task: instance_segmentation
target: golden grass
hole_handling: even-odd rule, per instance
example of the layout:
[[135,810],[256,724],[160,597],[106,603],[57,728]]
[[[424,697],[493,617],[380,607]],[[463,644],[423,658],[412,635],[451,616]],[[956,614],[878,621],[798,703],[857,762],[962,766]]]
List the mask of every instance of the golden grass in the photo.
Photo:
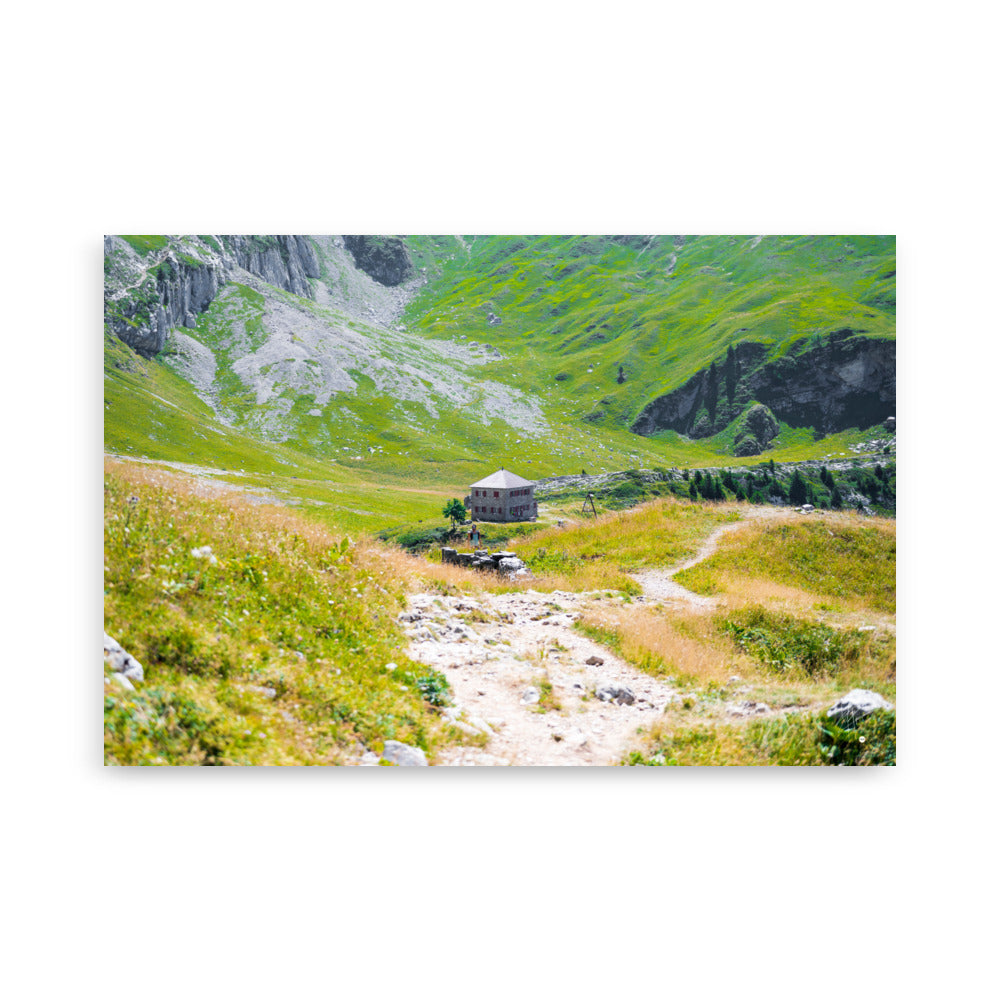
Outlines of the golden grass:
[[586,609],[581,618],[581,623],[612,634],[623,658],[654,675],[675,677],[678,681],[689,685],[702,686],[709,684],[724,685],[730,676],[757,677],[761,673],[753,660],[733,649],[732,644],[719,636],[710,619],[696,612],[678,612],[670,613],[635,605]]
[[692,554],[715,527],[740,519],[738,509],[734,504],[697,504],[667,498],[639,505],[626,511],[610,512],[575,524],[544,529],[511,544],[522,558],[538,557],[540,553],[565,553],[569,559],[606,562],[622,573],[638,569],[670,566]]
[[799,519],[769,519],[751,523],[721,539],[715,553],[698,564],[677,574],[677,582],[697,593],[711,595],[723,594],[739,603],[772,599],[802,603],[801,593],[813,595],[813,603],[832,603],[852,612],[894,613],[895,609],[895,521],[842,513]]

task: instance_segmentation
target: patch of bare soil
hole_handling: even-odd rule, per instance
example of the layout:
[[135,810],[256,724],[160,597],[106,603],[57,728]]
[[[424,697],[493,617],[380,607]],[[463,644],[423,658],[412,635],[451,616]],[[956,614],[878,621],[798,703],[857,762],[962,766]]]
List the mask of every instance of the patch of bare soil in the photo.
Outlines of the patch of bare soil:
[[523,592],[510,594],[483,594],[474,598],[415,595],[403,617],[411,639],[410,657],[445,673],[454,692],[454,705],[445,713],[468,734],[483,733],[485,747],[457,747],[445,751],[443,765],[545,765],[568,766],[615,764],[629,748],[636,730],[659,715],[676,694],[670,685],[637,670],[571,628],[586,603],[602,599],[593,594]]

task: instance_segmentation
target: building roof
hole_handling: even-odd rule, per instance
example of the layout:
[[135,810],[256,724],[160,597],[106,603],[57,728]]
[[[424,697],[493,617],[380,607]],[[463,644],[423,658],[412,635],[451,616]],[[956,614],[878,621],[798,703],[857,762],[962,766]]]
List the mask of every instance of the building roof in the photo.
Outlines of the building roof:
[[527,480],[507,470],[501,469],[479,481],[471,484],[470,488],[516,488],[535,485],[534,481]]

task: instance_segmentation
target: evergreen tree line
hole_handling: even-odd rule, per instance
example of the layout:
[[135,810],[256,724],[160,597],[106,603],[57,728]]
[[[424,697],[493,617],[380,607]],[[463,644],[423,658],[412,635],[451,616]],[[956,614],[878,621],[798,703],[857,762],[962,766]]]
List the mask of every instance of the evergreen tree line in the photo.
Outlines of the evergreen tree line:
[[[744,472],[724,470],[716,477],[710,472],[684,470],[681,475],[688,486],[674,485],[672,491],[693,501],[719,501],[733,499],[737,501],[764,504],[775,498],[786,501],[795,506],[808,504],[825,509],[842,509],[845,505],[845,494],[861,494],[874,505],[889,508],[895,507],[895,468],[888,469],[878,464],[874,470],[852,469],[839,473],[842,481],[839,485],[832,472],[825,465],[819,470],[818,481],[811,480],[798,469],[794,470],[787,484],[781,479],[772,460],[766,467]],[[860,508],[863,501],[856,501]]]

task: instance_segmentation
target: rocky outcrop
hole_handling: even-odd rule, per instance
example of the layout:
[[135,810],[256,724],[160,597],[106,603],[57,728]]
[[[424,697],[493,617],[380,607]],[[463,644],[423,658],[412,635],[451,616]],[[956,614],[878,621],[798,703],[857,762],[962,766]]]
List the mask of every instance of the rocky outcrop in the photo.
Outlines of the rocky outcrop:
[[231,249],[237,265],[273,285],[302,296],[312,298],[314,293],[307,278],[320,278],[319,264],[315,249],[308,237],[299,235],[282,235],[278,236],[235,236],[219,237]]
[[882,422],[895,412],[895,340],[864,337],[862,333],[844,328],[796,352],[768,360],[768,346],[754,343],[741,343],[734,347],[730,382],[726,381],[728,358],[698,372],[678,388],[650,402],[630,427],[636,434],[649,435],[668,428],[692,437],[711,436],[726,427],[747,405],[755,401],[767,405],[778,419],[793,426],[812,427],[825,434],[853,427],[866,428]]
[[827,716],[842,727],[849,727],[856,724],[859,720],[876,711],[893,711],[895,706],[876,692],[863,689],[852,689],[848,694],[840,698],[827,712]]
[[[125,290],[105,287],[105,320],[118,337],[143,356],[150,357],[163,350],[170,329],[177,326],[195,327],[198,314],[205,311],[238,267],[273,285],[302,296],[314,297],[308,279],[321,277],[316,251],[308,237],[296,235],[254,236],[213,236],[211,244],[188,244],[198,255],[187,253],[169,244],[164,252],[140,261],[140,280]],[[118,237],[105,237],[105,257],[117,250],[132,253],[127,244]]]
[[383,236],[344,235],[344,242],[354,259],[356,266],[381,284],[391,287],[398,285],[414,275],[414,268],[405,244],[400,237]]
[[[104,637],[104,663],[112,669],[111,678],[126,690],[134,690],[134,682],[140,683],[144,681],[144,670],[141,664],[133,657],[114,639],[105,632]],[[110,679],[106,679],[106,683],[110,683]]]

